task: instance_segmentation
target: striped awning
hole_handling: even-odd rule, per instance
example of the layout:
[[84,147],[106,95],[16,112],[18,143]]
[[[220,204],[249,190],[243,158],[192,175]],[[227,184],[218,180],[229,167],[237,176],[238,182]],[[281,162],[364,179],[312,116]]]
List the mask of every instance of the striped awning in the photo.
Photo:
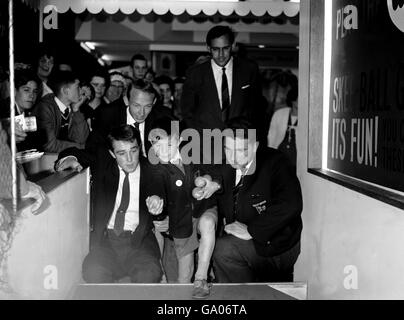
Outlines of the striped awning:
[[106,0],[22,0],[34,7],[44,9],[49,5],[55,6],[59,13],[64,13],[70,10],[78,14],[86,10],[93,14],[97,14],[103,11],[109,14],[113,14],[119,11],[127,15],[137,12],[141,14],[148,14],[153,12],[159,15],[170,13],[174,15],[180,15],[184,13],[191,15],[196,15],[203,14],[210,16],[217,14],[228,16],[232,14],[236,14],[240,16],[245,16],[249,14],[260,16],[267,14],[274,17],[284,14],[289,17],[294,17],[299,13],[300,1],[268,0],[248,0],[244,1],[226,0],[219,1],[203,0]]

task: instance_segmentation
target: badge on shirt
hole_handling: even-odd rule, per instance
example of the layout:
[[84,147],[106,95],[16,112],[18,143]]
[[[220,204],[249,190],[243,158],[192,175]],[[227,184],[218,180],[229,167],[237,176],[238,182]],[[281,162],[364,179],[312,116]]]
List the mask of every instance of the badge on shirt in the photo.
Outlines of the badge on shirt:
[[257,210],[258,214],[260,214],[265,211],[266,211],[266,203],[267,201],[265,200],[263,201],[262,201],[258,203],[251,205]]
[[175,184],[177,185],[175,186],[181,187],[183,183],[182,180],[177,180]]

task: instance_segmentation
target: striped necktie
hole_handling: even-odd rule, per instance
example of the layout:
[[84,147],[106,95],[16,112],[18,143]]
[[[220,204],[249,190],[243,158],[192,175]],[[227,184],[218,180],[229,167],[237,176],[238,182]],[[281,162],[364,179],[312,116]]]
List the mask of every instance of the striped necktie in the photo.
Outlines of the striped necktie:
[[226,68],[222,66],[222,72],[223,70],[222,77],[222,84],[221,88],[222,96],[222,121],[226,123],[229,119],[229,113],[230,101],[228,83],[226,73]]

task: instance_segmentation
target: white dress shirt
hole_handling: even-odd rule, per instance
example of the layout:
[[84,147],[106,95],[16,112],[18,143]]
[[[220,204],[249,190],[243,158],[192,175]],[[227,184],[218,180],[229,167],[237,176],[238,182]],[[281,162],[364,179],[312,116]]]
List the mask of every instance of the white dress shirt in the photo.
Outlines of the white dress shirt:
[[245,176],[249,170],[254,159],[250,161],[243,170],[240,169],[236,169],[236,173],[235,186],[239,183],[243,175],[244,176]]
[[[146,153],[144,141],[145,127],[145,122],[141,122],[143,123],[139,123],[139,129],[141,138],[142,148],[142,153],[146,158]],[[127,125],[130,125],[135,126],[136,121],[137,122],[132,116],[129,111],[129,107],[127,107]]]
[[[124,231],[130,231],[134,232],[139,224],[139,198],[140,176],[140,165],[138,165],[135,171],[129,174],[130,196],[129,201],[129,205],[125,214]],[[125,174],[123,170],[119,167],[119,182],[113,212],[108,224],[108,229],[114,229],[115,217],[121,201],[123,184],[125,178]]]
[[62,114],[64,114],[65,110],[68,109],[69,109],[69,107],[65,105],[62,101],[55,96],[55,98],[54,99],[58,107]]
[[[212,69],[218,93],[221,109],[222,107],[222,73],[223,75],[222,67],[217,65],[212,58],[211,63]],[[225,67],[226,69],[225,71],[227,79],[229,94],[230,103],[231,103],[232,89],[232,85],[233,63],[233,57],[231,57],[231,58]]]

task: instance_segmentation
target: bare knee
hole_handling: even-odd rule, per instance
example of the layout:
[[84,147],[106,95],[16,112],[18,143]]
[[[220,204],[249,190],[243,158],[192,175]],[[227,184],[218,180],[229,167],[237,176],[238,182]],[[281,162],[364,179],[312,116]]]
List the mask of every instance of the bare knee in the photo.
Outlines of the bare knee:
[[198,225],[199,233],[200,231],[201,235],[215,234],[217,218],[211,213],[210,212],[206,212],[200,217]]

